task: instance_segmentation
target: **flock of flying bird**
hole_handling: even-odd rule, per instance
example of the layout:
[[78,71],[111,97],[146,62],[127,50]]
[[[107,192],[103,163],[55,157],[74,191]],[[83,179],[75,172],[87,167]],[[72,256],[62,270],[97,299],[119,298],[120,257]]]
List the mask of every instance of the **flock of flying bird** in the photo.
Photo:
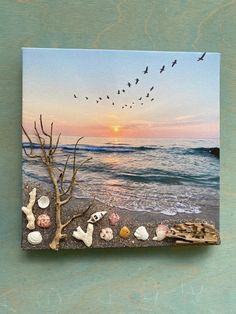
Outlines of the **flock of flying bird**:
[[[140,105],[142,105],[145,103],[143,102],[145,98],[149,98],[151,102],[155,100],[154,99],[151,95],[151,93],[154,89],[154,86],[152,86],[144,97],[142,96],[138,98],[138,101],[140,101]],[[126,104],[121,107],[123,109],[128,108],[132,109],[135,104],[133,101],[131,105],[128,105]],[[206,52],[205,52],[196,60],[199,61],[203,61],[206,54]],[[121,95],[122,93],[126,93],[127,90],[123,89],[119,89],[117,92],[118,95]],[[148,74],[149,68],[147,65],[144,71],[143,69],[143,75]],[[174,67],[177,63],[177,59],[176,59],[172,61],[171,66],[172,67]],[[166,66],[164,65],[163,65],[160,70],[160,74],[165,71]],[[138,78],[136,78],[133,85],[137,85],[139,83],[140,79]],[[97,104],[105,98],[99,97],[96,101]],[[131,88],[132,85],[131,82],[128,82],[127,84],[128,88]],[[108,100],[110,100],[110,96],[108,95],[106,95],[105,99]],[[74,93],[74,98],[77,99],[80,97]],[[113,101],[111,102],[112,106],[115,106],[115,102]],[[86,96],[85,95],[85,100],[87,101],[90,99]]]

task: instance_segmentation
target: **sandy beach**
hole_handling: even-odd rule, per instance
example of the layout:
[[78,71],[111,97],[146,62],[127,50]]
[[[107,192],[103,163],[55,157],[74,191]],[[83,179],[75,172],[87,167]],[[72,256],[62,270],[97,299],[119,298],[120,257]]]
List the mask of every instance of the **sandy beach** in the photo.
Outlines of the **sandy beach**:
[[[151,247],[171,245],[175,244],[173,239],[166,238],[164,241],[158,242],[151,239],[155,236],[156,226],[161,223],[171,226],[176,223],[187,222],[206,222],[214,224],[218,230],[218,209],[215,207],[207,208],[204,212],[196,214],[189,214],[183,213],[172,216],[168,216],[160,213],[139,211],[132,211],[111,207],[96,200],[82,199],[72,198],[71,201],[62,208],[62,221],[65,222],[73,215],[84,211],[93,201],[93,206],[82,216],[77,218],[68,225],[65,229],[67,236],[66,240],[61,240],[60,249],[82,249],[86,247],[82,241],[79,241],[72,237],[72,233],[79,225],[86,231],[87,221],[92,213],[99,211],[108,211],[104,218],[95,224],[94,228],[92,248],[127,247]],[[50,184],[42,183],[32,180],[24,181],[23,204],[25,205],[28,203],[29,193],[35,186],[37,190],[37,198],[43,195],[47,195],[50,199],[50,204],[48,208],[44,210],[40,209],[36,202],[33,211],[36,218],[41,214],[46,213],[52,218],[52,225],[47,229],[43,229],[37,226],[35,229],[41,232],[43,239],[42,243],[35,246],[28,243],[27,238],[29,231],[26,227],[26,219],[24,214],[22,214],[23,233],[22,236],[22,248],[26,250],[43,249],[49,249],[49,244],[52,240],[55,232],[55,216],[54,207],[55,201],[53,188]],[[135,230],[141,225],[145,226],[149,234],[149,239],[146,241],[137,240],[134,235]],[[99,236],[101,229],[107,227],[111,227],[113,231],[114,237],[111,241],[107,242],[103,240]],[[116,226],[110,226],[108,216],[111,211],[119,214],[120,220]],[[119,235],[120,227],[127,226],[132,233],[128,239],[122,239]]]

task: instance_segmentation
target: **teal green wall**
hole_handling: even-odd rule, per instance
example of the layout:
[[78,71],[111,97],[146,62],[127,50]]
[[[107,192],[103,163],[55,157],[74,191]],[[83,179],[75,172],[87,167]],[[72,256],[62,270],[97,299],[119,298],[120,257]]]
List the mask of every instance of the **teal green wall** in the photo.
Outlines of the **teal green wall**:
[[[236,132],[236,43],[235,39],[236,21],[236,2],[220,0],[195,0],[189,1],[171,0],[123,0],[119,1],[53,0],[43,1],[31,0],[0,0],[0,206],[1,215],[0,224],[0,313],[20,313],[24,314],[45,313],[75,314],[100,313],[174,313],[211,314],[236,313],[236,250],[235,246],[236,234]],[[117,250],[88,250],[72,252],[22,252],[20,248],[21,224],[21,133],[20,129],[21,109],[21,46],[28,47],[101,48],[151,50],[209,51],[222,52],[221,83],[221,228],[222,245],[214,247],[190,248],[172,248]]]

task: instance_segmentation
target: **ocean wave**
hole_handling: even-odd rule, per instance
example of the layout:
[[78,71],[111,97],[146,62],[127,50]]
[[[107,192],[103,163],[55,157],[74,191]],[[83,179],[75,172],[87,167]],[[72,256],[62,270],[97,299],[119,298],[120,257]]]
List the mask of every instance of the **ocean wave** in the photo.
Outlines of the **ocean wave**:
[[[83,151],[108,153],[129,153],[141,151],[153,150],[157,149],[156,147],[146,146],[134,146],[114,145],[105,146],[88,145],[78,145],[76,149],[78,151]],[[74,146],[72,145],[63,145],[60,147],[64,150],[63,151],[69,152],[73,152],[74,150]]]

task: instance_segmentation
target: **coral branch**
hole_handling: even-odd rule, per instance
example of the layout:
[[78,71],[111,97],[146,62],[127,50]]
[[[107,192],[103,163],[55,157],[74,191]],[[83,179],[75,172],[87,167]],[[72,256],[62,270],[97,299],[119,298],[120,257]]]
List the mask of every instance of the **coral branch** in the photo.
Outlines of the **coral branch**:
[[22,207],[22,211],[25,213],[26,217],[26,218],[28,222],[26,227],[31,230],[35,229],[35,217],[32,211],[34,205],[36,200],[36,188],[35,188],[29,193],[29,197],[30,196],[28,205],[26,207],[24,206]]
[[80,226],[78,226],[76,231],[73,231],[73,237],[79,240],[83,241],[86,246],[89,247],[92,245],[93,235],[94,225],[92,223],[88,223],[86,232],[84,232]]

